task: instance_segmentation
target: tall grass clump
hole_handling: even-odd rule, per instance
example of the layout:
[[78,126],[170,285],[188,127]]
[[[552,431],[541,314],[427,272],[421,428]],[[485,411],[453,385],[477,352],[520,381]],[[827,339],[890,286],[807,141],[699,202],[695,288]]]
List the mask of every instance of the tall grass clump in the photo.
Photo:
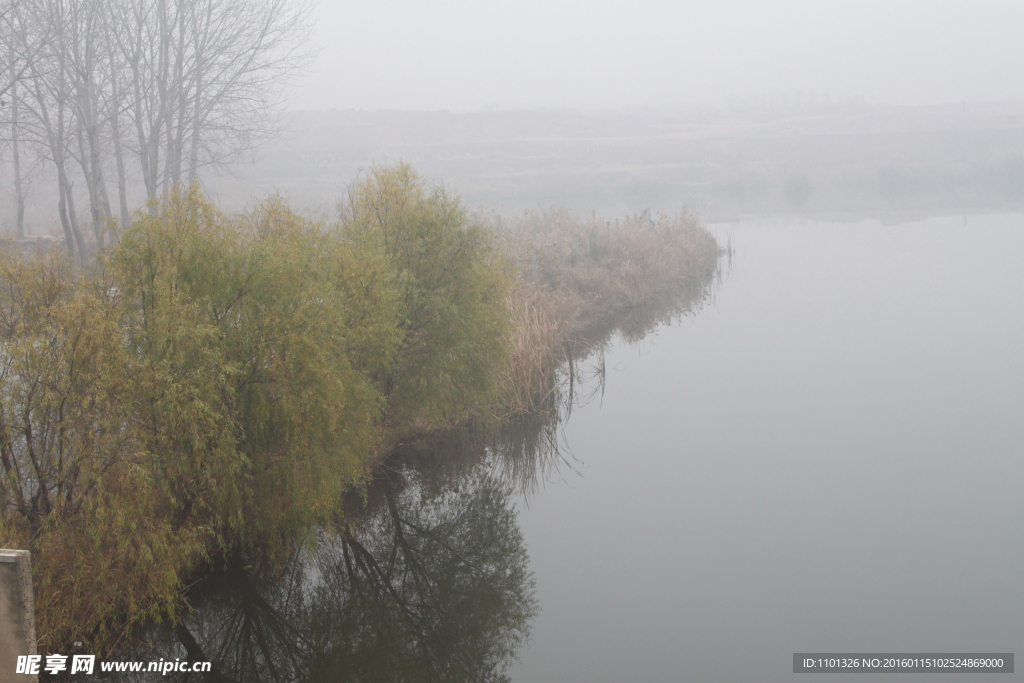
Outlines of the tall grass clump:
[[546,411],[553,390],[560,348],[569,340],[585,340],[588,334],[631,309],[644,306],[666,292],[712,281],[723,249],[692,212],[683,211],[675,215],[662,214],[652,218],[647,212],[616,221],[582,216],[559,207],[543,213],[528,212],[508,223],[483,217],[495,234],[518,279],[508,303],[514,320],[511,361],[504,375],[503,409],[508,417]]
[[523,415],[532,412],[553,398],[556,388],[554,384],[556,364],[556,359],[552,351],[565,336],[570,328],[567,321],[557,319],[544,291],[531,283],[522,283],[507,298],[512,320],[509,360],[502,373],[503,388],[502,407],[506,414]]

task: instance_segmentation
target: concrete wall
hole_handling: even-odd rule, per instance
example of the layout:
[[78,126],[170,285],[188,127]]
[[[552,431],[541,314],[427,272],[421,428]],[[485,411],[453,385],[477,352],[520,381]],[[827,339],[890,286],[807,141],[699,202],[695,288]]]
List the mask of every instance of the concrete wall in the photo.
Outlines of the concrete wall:
[[32,681],[37,677],[15,674],[18,655],[36,655],[36,642],[30,553],[26,551],[0,549],[0,683],[10,682],[25,683]]

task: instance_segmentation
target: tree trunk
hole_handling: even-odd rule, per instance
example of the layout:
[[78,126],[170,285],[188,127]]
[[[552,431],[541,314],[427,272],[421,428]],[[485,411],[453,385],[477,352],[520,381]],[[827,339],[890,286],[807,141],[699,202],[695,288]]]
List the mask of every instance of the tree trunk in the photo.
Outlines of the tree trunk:
[[142,84],[142,78],[140,62],[141,57],[137,54],[132,56],[131,66],[132,72],[132,85],[134,93],[134,101],[132,107],[134,113],[133,117],[135,124],[141,168],[148,199],[153,199],[156,195],[156,187],[155,180],[151,172],[150,153],[149,143],[145,134],[144,121],[145,113],[143,109]]
[[116,168],[121,226],[122,231],[128,228],[130,224],[130,214],[127,201],[126,176],[123,151],[119,125],[121,96],[117,78],[117,66],[111,58],[111,81],[112,97],[114,104],[114,110],[111,117],[111,129]]
[[73,260],[75,256],[74,240],[68,218],[65,183],[63,181],[63,173],[58,169],[58,182],[59,196],[58,209],[64,235],[65,245],[69,255]]
[[179,186],[181,178],[186,112],[185,66],[186,56],[186,13],[184,8],[185,2],[178,6],[178,42],[176,64],[174,80],[175,84],[176,114],[176,125],[174,130],[172,154],[169,153],[168,161],[172,163],[170,171],[173,186]]
[[105,245],[105,234],[108,220],[111,216],[111,207],[103,173],[98,136],[94,132],[92,136],[91,153],[92,157],[91,162],[93,174],[94,193],[96,197],[97,207],[93,212],[94,222],[93,228],[98,248],[103,249]]
[[[76,135],[79,153],[79,162],[86,182],[86,186],[89,197],[89,205],[91,217],[91,225],[97,245],[101,246],[101,235],[103,223],[100,198],[96,181],[96,174],[92,164],[93,157],[91,151],[87,148],[86,137],[83,130],[86,126],[80,124],[76,128]],[[81,116],[86,118],[86,112],[82,109]]]
[[66,186],[65,192],[67,209],[67,217],[78,251],[78,261],[80,266],[84,268],[88,262],[88,251],[82,234],[78,224],[74,200],[72,192],[72,186],[67,180],[66,172],[59,171],[60,175],[63,175]]
[[160,140],[166,127],[165,162],[165,171],[162,180],[163,192],[165,196],[169,193],[170,173],[170,156],[173,133],[173,119],[171,113],[171,100],[173,93],[169,90],[173,86],[171,82],[170,45],[172,41],[172,29],[169,25],[166,0],[161,0],[158,4],[159,22],[159,32],[161,48],[157,76],[158,91],[160,96],[157,120],[157,124],[151,132],[153,142],[151,163],[154,177],[158,177],[159,169],[158,157]]
[[131,215],[128,206],[126,184],[126,176],[123,151],[121,143],[118,121],[116,114],[112,119],[111,123],[114,146],[115,160],[117,176],[118,192],[121,226],[122,231],[128,228],[131,222]]
[[[201,114],[203,91],[203,78],[205,65],[203,58],[203,49],[202,40],[204,32],[199,30],[199,19],[197,14],[194,32],[195,72],[195,95],[191,125],[190,151],[188,160],[189,166],[189,185],[197,180],[200,137],[202,118]],[[208,6],[204,26],[208,26],[210,9]]]
[[24,223],[25,203],[21,172],[19,141],[20,134],[18,116],[18,105],[17,82],[11,85],[12,127],[12,166],[16,203],[16,224],[18,239],[24,239],[25,235]]

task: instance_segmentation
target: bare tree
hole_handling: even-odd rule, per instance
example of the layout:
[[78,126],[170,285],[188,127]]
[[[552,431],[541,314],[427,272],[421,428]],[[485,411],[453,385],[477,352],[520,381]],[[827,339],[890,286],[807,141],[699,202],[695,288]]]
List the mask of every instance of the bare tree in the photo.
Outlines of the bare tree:
[[[202,166],[224,164],[277,132],[276,116],[285,86],[294,74],[304,66],[312,55],[307,49],[309,4],[292,2],[288,0],[218,2],[214,0],[200,0],[202,12],[197,14],[195,49],[196,59],[188,168],[190,179],[194,179]],[[227,23],[229,16],[234,25],[232,29]]]
[[313,57],[307,46],[313,0],[9,0],[0,11],[0,22],[5,28],[5,55],[0,95],[10,92],[11,106],[3,124],[10,124],[15,170],[15,192],[24,211],[19,165],[26,145],[50,164],[56,176],[58,210],[68,250],[84,263],[88,250],[77,219],[76,198],[88,197],[92,239],[102,248],[106,228],[113,214],[106,178],[116,177],[119,221],[126,226],[130,219],[128,189],[140,179],[147,196],[152,199],[180,182],[196,180],[204,169],[221,169],[244,156],[277,130],[277,113],[288,83]]
[[[5,34],[0,42],[6,54],[4,62],[5,70],[0,80],[0,107],[6,107],[6,95],[15,87],[18,82],[24,80],[33,62],[37,59],[45,37],[37,33],[34,41],[25,41],[19,21],[20,17],[18,10],[22,0],[0,0],[0,26],[4,26]],[[19,39],[13,38],[19,35]]]
[[309,0],[136,0],[120,7],[118,40],[134,99],[127,108],[136,132],[136,148],[148,195],[152,197],[187,178],[195,181],[201,168],[222,166],[236,159],[276,132],[275,117],[287,83],[307,64],[311,54],[306,47],[311,7]]
[[[9,0],[0,4],[0,47],[2,71],[0,71],[0,115],[4,128],[8,131],[12,162],[13,181],[16,206],[16,228],[19,239],[24,237],[25,195],[23,166],[22,162],[23,132],[21,123],[22,109],[19,87],[23,89],[45,43],[46,37],[42,31],[29,29],[20,10],[20,0]],[[0,134],[0,139],[7,136]]]
[[105,62],[111,58],[106,51],[105,30],[107,26],[104,3],[91,0],[64,0],[69,19],[64,32],[65,43],[70,57],[69,61],[73,91],[71,106],[74,113],[76,146],[71,153],[80,166],[89,195],[93,234],[99,247],[103,247],[105,224],[111,213],[103,172],[103,163],[107,145],[102,134],[115,104],[110,101],[108,84],[109,70],[105,68]]
[[57,172],[58,210],[68,252],[73,255],[77,252],[79,261],[84,264],[86,257],[85,241],[78,226],[72,180],[68,163],[71,158],[70,145],[75,136],[75,124],[73,106],[74,89],[72,57],[68,48],[67,26],[72,16],[63,0],[40,0],[32,3],[25,2],[14,9],[23,29],[20,37],[27,42],[39,34],[47,36],[43,47],[40,51],[39,58],[30,63],[28,72],[31,88],[27,88],[29,97],[23,99],[24,110],[32,119],[32,125],[25,128],[32,131],[40,153],[47,156]]
[[[22,176],[19,119],[18,82],[23,77],[18,48],[19,42],[14,37],[19,29],[16,20],[13,2],[3,8],[0,20],[4,26],[4,31],[2,45],[5,56],[5,87],[9,98],[9,107],[6,111],[10,133],[13,178],[16,206],[16,228],[19,239],[24,237],[25,196]],[[0,94],[0,109],[7,109],[8,103],[2,99],[4,94]]]

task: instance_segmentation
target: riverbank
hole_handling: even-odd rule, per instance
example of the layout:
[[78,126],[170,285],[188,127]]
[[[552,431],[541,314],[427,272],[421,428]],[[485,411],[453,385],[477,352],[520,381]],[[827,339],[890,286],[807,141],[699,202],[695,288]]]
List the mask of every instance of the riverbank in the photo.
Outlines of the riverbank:
[[684,289],[688,284],[710,282],[719,266],[719,259],[730,247],[722,248],[694,214],[683,211],[675,215],[640,213],[622,219],[580,215],[564,209],[556,208],[544,213],[526,212],[507,225],[498,219],[489,223],[503,251],[516,266],[518,281],[508,301],[513,323],[512,359],[503,378],[505,418],[545,412],[554,386],[555,366],[565,358],[565,345],[569,342],[586,344],[601,337],[608,324],[619,320],[625,311],[645,306],[667,291]]
[[41,650],[61,652],[75,641],[100,654],[128,638],[133,626],[151,619],[177,619],[187,610],[182,587],[203,568],[230,556],[271,564],[317,528],[344,523],[343,498],[367,485],[381,459],[405,440],[428,434],[512,420],[537,413],[552,399],[560,347],[616,314],[676,285],[712,274],[722,250],[693,216],[636,218],[616,226],[562,212],[540,221],[529,213],[510,226],[470,219],[456,195],[424,183],[407,164],[375,169],[352,188],[335,223],[299,216],[276,196],[235,217],[218,212],[194,187],[142,212],[89,272],[77,271],[58,253],[4,260],[0,271],[5,372],[2,376],[4,503],[0,545],[32,549]]

